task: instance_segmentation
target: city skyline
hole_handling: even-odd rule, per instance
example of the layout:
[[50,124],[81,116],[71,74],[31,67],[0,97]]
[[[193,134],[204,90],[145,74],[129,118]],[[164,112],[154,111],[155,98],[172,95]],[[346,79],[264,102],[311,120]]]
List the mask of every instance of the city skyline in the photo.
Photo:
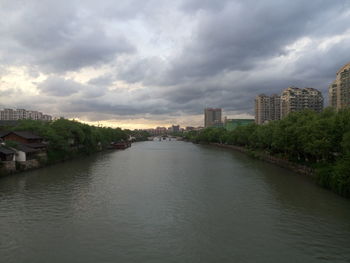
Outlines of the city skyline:
[[[209,107],[223,108],[227,116],[244,119],[254,117],[254,98],[259,93],[274,94],[290,86],[315,88],[321,91],[328,106],[328,88],[334,80],[335,73],[350,60],[345,54],[349,54],[350,42],[350,32],[347,26],[350,19],[350,4],[346,1],[329,2],[319,1],[308,3],[304,1],[267,1],[255,4],[252,11],[250,1],[203,1],[195,0],[164,2],[158,0],[146,1],[121,1],[116,5],[114,1],[93,2],[88,0],[82,4],[78,1],[28,1],[24,3],[5,0],[0,3],[1,26],[0,63],[0,108],[35,108],[54,116],[62,116],[91,124],[127,128],[145,128],[178,124],[183,126],[203,126],[203,109]],[[249,15],[249,22],[241,18]]]

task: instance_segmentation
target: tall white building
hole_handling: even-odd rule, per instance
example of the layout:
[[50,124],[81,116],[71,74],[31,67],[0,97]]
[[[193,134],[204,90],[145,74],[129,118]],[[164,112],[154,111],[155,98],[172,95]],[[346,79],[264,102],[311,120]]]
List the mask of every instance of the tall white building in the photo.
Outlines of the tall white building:
[[50,121],[52,120],[52,116],[36,111],[28,111],[24,109],[7,109],[9,108],[1,110],[0,111],[0,120],[12,120],[10,121],[17,120],[28,119],[37,120]]

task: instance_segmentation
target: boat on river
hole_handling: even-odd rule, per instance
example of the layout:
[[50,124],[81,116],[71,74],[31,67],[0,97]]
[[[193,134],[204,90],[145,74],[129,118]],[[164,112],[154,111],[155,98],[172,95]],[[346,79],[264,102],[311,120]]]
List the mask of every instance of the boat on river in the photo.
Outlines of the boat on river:
[[131,142],[113,142],[111,143],[109,148],[112,149],[121,149],[123,150],[127,148],[131,147]]

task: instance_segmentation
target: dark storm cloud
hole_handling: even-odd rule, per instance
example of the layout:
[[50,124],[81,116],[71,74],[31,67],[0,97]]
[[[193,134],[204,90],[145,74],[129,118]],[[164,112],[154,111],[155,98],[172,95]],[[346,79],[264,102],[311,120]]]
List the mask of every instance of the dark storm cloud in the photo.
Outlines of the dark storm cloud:
[[115,80],[112,75],[105,75],[95,78],[89,80],[88,84],[94,85],[97,86],[107,87],[111,85]]
[[96,86],[85,84],[80,83],[70,79],[66,79],[54,76],[50,76],[44,81],[38,84],[37,87],[41,93],[49,96],[66,97],[75,94],[79,93],[79,96],[85,98],[97,98],[105,94],[106,89],[103,87]]
[[100,32],[93,32],[84,36],[80,39],[73,41],[68,45],[61,48],[56,49],[54,53],[47,54],[43,57],[39,56],[38,63],[51,71],[70,71],[75,70],[89,66],[94,66],[109,62],[113,60],[117,54],[133,52],[133,48],[124,38],[109,39],[103,34]]
[[195,0],[185,0],[181,6],[182,10],[192,13],[192,12],[203,11],[203,10],[208,11],[219,11],[230,1],[228,0],[215,1],[209,0],[199,0],[201,1]]
[[[224,71],[241,71],[254,70],[258,63],[270,58],[287,54],[285,47],[304,36],[328,36],[343,32],[347,28],[348,16],[342,16],[349,6],[346,1],[333,2],[320,0],[311,2],[300,1],[266,1],[262,2],[250,1],[222,1],[218,5],[216,1],[197,1],[193,0],[184,2],[182,7],[188,12],[196,12],[200,11],[198,27],[194,33],[194,37],[187,43],[180,54],[171,61],[169,70],[165,72],[161,82],[154,81],[154,84],[178,84],[183,82],[185,86],[188,81],[211,77]],[[146,72],[151,69],[154,63],[150,66],[145,65],[144,61],[138,61],[119,76],[129,82],[143,81],[151,79]],[[208,12],[213,10],[217,12]]]
[[[61,98],[60,110],[66,112],[92,112],[116,116],[163,115],[202,114],[204,107],[213,106],[240,113],[253,113],[253,99],[259,93],[280,93],[282,89],[293,85],[319,88],[324,91],[335,76],[337,69],[350,60],[350,45],[348,27],[350,20],[350,3],[344,0],[333,1],[325,0],[304,1],[276,0],[255,1],[251,0],[180,0],[169,3],[158,0],[83,1],[4,1],[0,3],[0,37],[0,66],[25,66],[29,75],[35,77],[42,73],[51,76],[37,86],[41,93]],[[69,78],[68,74],[88,67],[98,70],[104,67],[109,69],[82,83]],[[320,43],[335,38],[333,42],[320,49]],[[304,47],[301,39],[307,39]],[[182,21],[190,22],[184,25]],[[134,37],[135,32],[140,35]]]
[[41,93],[45,94],[46,95],[62,97],[69,96],[73,94],[78,92],[82,87],[82,85],[76,82],[71,80],[67,80],[57,77],[49,77],[44,81],[37,86]]
[[339,68],[346,64],[350,62],[350,43],[350,39],[344,39],[332,45],[324,50],[311,50],[306,54],[300,58],[297,62],[295,66],[295,75],[300,75],[300,78],[306,79],[316,84],[320,85],[320,79],[324,84],[324,80],[335,79],[335,75]]
[[[341,0],[337,5],[329,1],[316,1],[308,2],[300,1],[229,1],[221,12],[203,14],[194,39],[184,48],[181,56],[175,59],[169,76],[175,82],[183,79],[208,77],[224,71],[233,70],[247,70],[254,69],[256,63],[268,58],[281,55],[286,53],[285,46],[304,36],[312,36],[331,19],[339,14],[342,10]],[[334,34],[334,27],[328,32],[321,32],[325,34]],[[197,1],[200,7],[202,2]]]
[[167,114],[171,113],[172,109],[163,105],[159,104],[158,103],[158,107],[154,107],[154,105],[150,105],[146,103],[142,103],[131,105],[133,104],[129,104],[107,103],[103,102],[89,99],[78,99],[76,100],[72,100],[64,106],[60,107],[61,112],[96,112],[108,114],[115,118],[116,116],[129,115],[129,116],[141,114],[156,114],[154,115],[163,114]]
[[[89,6],[92,10],[84,12],[84,8],[81,8],[76,1],[69,1],[65,2],[57,1],[43,1],[43,3],[36,1],[17,2],[9,3],[6,1],[2,4],[0,14],[6,19],[0,23],[1,27],[0,32],[2,36],[2,41],[0,55],[3,53],[4,60],[8,63],[12,61],[18,65],[36,66],[46,73],[61,72],[76,70],[89,66],[94,66],[109,62],[119,55],[129,53],[133,53],[135,50],[134,46],[127,40],[123,34],[116,32],[112,35],[108,34],[102,24],[103,17],[94,16],[89,13],[93,10],[93,6]],[[16,10],[12,7],[17,6]],[[11,54],[5,54],[6,51]]]
[[[349,17],[349,4],[345,1],[333,2],[320,0],[311,2],[299,1],[225,1],[225,6],[215,4],[211,1],[190,1],[182,7],[188,12],[197,13],[199,17],[198,27],[193,38],[184,47],[180,56],[174,58],[171,62],[170,70],[165,72],[165,83],[179,87],[168,93],[167,99],[173,103],[182,103],[188,101],[202,100],[207,106],[219,106],[231,110],[252,113],[254,97],[260,93],[280,93],[282,89],[292,85],[307,86],[314,86],[324,91],[339,67],[350,60],[345,54],[349,54],[349,43],[343,41],[329,50],[321,51],[311,47],[288,68],[283,73],[277,70],[275,74],[270,74],[265,77],[253,75],[265,67],[264,62],[270,59],[286,56],[291,52],[285,48],[301,38],[306,37],[317,39],[331,37],[338,34],[342,34],[348,29]],[[249,77],[244,81],[240,83],[225,77],[226,71],[239,76],[241,72],[250,72]]]

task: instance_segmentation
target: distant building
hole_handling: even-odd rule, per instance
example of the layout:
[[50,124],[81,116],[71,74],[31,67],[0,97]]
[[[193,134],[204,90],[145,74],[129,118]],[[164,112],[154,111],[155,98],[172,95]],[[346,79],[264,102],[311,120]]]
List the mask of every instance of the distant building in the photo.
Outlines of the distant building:
[[18,118],[15,110],[11,109],[4,109],[0,111],[0,116],[1,120],[18,120]]
[[17,113],[17,118],[18,120],[27,119],[28,117],[27,111],[24,109],[18,109],[14,111]]
[[44,114],[40,112],[36,111],[28,111],[24,109],[2,109],[4,110],[0,110],[0,120],[5,121],[14,121],[26,119],[39,120],[47,121],[51,121],[52,120],[52,116]]
[[329,87],[329,105],[337,109],[341,109],[350,106],[350,63],[349,63],[344,66],[337,71],[336,75],[336,79]]
[[155,135],[155,129],[143,129],[143,131],[145,131],[149,133],[151,135]]
[[45,114],[42,115],[42,120],[47,121],[52,121],[52,116]]
[[313,110],[320,113],[323,109],[323,97],[321,92],[316,89],[312,88],[303,88],[303,89],[295,87],[289,87],[282,92],[281,99],[281,118],[286,117],[289,113],[305,109],[309,109]]
[[191,131],[195,130],[195,127],[190,126],[186,126],[185,130],[187,131]]
[[231,131],[237,128],[237,127],[244,126],[254,123],[255,120],[253,119],[229,119],[225,118],[224,123],[224,128],[229,131]]
[[255,99],[255,122],[258,124],[262,124],[269,121],[274,120],[279,120],[281,117],[281,97],[276,94],[274,94],[270,96],[268,96],[264,94],[259,94]]
[[180,125],[172,125],[171,130],[172,133],[180,132]]
[[160,135],[168,133],[167,132],[167,128],[165,127],[157,127],[154,132],[155,135]]
[[205,128],[211,127],[215,127],[222,126],[222,109],[220,108],[205,108],[204,113],[204,124]]

